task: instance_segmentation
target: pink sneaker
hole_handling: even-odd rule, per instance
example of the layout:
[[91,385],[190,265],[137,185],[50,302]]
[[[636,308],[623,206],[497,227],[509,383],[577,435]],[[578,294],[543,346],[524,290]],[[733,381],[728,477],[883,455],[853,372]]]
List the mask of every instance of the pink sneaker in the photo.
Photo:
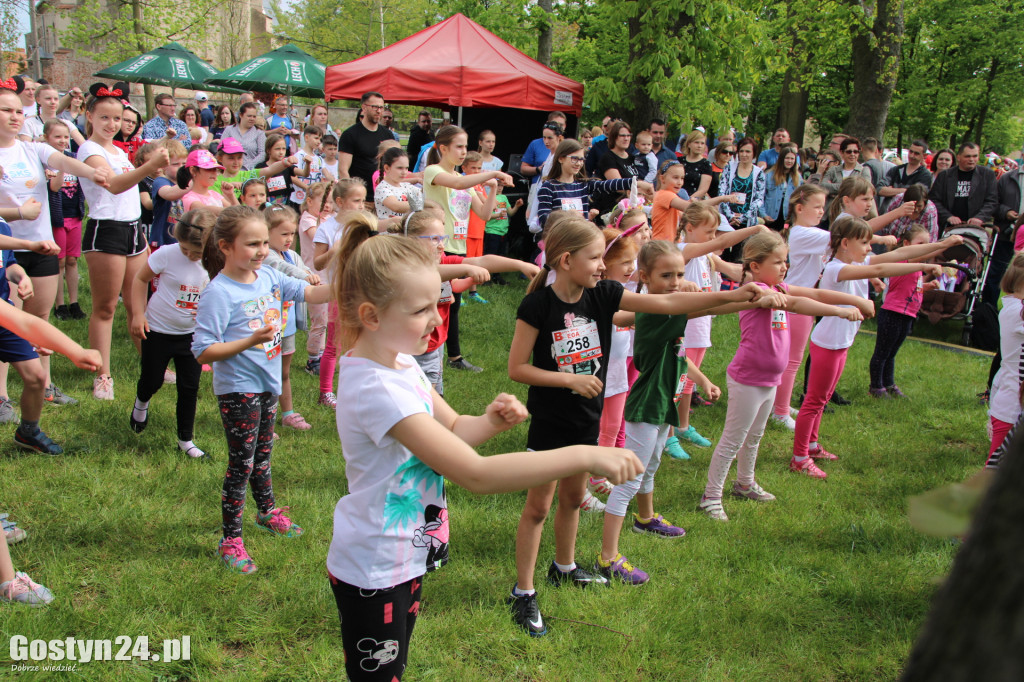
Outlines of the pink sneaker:
[[268,514],[264,515],[257,512],[256,525],[261,528],[275,534],[290,538],[298,537],[303,533],[303,529],[292,522],[284,513],[289,510],[288,506],[271,510]]
[[32,581],[30,577],[23,572],[17,572],[13,580],[0,584],[0,602],[18,602],[33,607],[43,606],[53,601],[53,595],[47,588]]
[[808,451],[808,456],[813,459],[830,460],[838,460],[838,456],[825,450],[824,448],[819,445],[816,449]]
[[245,550],[242,538],[225,538],[220,541],[219,546],[219,553],[222,560],[228,568],[234,572],[242,574],[249,574],[256,571],[257,567]]
[[309,430],[313,427],[297,412],[293,412],[282,420],[282,425],[298,430]]
[[816,465],[813,460],[809,457],[802,462],[798,462],[794,456],[789,463],[789,470],[792,472],[805,474],[813,478],[823,479],[827,478],[827,474]]
[[328,407],[331,409],[336,409],[337,405],[337,401],[336,396],[333,392],[328,392],[324,393],[321,393],[319,398],[318,403],[323,406]]
[[114,400],[113,380],[110,374],[104,374],[96,377],[94,381],[93,395],[95,399],[102,400]]

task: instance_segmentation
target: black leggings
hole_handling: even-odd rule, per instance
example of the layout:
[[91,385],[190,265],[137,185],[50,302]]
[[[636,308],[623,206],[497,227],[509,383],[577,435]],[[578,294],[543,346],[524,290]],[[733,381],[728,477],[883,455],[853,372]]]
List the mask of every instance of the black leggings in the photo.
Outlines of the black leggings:
[[163,385],[164,377],[169,361],[173,359],[177,376],[176,384],[177,394],[176,412],[178,439],[182,441],[191,441],[193,437],[197,398],[201,374],[201,367],[191,352],[192,334],[173,335],[150,331],[141,342],[140,375],[137,387],[137,398],[143,402],[148,402]]
[[459,335],[459,313],[462,301],[462,294],[458,293],[453,295],[453,300],[449,309],[448,334],[446,342],[446,348],[448,359],[458,358],[462,356]]
[[356,681],[367,680],[388,682],[401,679],[407,663],[409,644],[419,609],[422,590],[422,577],[389,588],[379,589],[363,589],[344,582],[328,574],[328,578],[335,597],[340,619],[346,671],[350,680]]
[[870,387],[874,389],[885,388],[895,385],[894,372],[894,360],[900,348],[912,329],[914,317],[882,308],[877,313],[877,332],[875,349],[869,364],[870,380]]
[[255,502],[260,513],[265,515],[274,509],[275,503],[272,485],[270,461],[273,441],[274,423],[277,411],[277,396],[268,392],[258,393],[230,393],[217,396],[228,445],[228,463],[222,491],[222,521],[224,538],[242,537],[242,525],[247,483],[251,486]]

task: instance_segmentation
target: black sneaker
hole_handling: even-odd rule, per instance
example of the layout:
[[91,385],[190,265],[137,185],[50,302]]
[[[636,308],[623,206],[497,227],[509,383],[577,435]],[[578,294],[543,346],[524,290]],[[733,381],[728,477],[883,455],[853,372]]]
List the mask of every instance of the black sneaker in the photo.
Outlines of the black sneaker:
[[134,418],[134,407],[129,414],[129,421],[131,430],[138,434],[143,432],[148,424],[148,409],[146,412],[146,419],[139,421]]
[[537,603],[537,595],[535,593],[530,595],[517,596],[513,594],[508,597],[507,602],[511,610],[514,622],[532,637],[539,637],[547,634],[547,629]]
[[77,319],[75,320],[85,319],[86,315],[80,307],[79,302],[74,302],[69,305],[68,308],[69,315],[71,319]]
[[469,370],[467,371],[478,373],[483,371],[483,369],[468,362],[463,356],[456,360],[448,360],[447,363],[448,367],[461,370]]
[[319,377],[320,371],[320,367],[321,359],[319,358],[307,360],[304,371],[312,376]]
[[15,430],[14,440],[19,446],[25,449],[33,450],[40,453],[54,456],[63,454],[63,449],[38,428],[34,434],[25,434],[21,429]]
[[836,391],[832,395],[830,401],[833,404],[840,406],[847,406],[851,404],[851,401],[842,396]]
[[68,305],[58,305],[54,310],[54,316],[59,320],[65,320],[70,318],[71,316]]
[[604,585],[608,586],[609,582],[606,577],[597,573],[592,573],[587,571],[578,565],[571,571],[566,573],[559,570],[553,561],[548,569],[547,579],[550,584],[557,587],[568,583],[583,588],[593,584]]

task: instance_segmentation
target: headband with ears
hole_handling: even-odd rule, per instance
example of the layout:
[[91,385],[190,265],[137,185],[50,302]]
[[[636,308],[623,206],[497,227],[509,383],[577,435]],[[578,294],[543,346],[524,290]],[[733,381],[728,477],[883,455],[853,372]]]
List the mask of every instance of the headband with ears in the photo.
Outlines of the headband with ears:
[[95,83],[89,87],[89,92],[94,98],[113,97],[119,100],[127,99],[130,92],[128,84],[124,82],[118,82],[109,88],[105,84],[106,83]]
[[24,80],[19,76],[14,76],[4,80],[0,80],[0,90],[9,90],[19,95],[24,89]]

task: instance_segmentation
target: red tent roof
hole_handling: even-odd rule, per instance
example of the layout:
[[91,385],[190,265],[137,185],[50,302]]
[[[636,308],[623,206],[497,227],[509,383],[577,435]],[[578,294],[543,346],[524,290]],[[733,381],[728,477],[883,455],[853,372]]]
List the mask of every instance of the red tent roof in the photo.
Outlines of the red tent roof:
[[561,110],[579,116],[582,109],[583,85],[559,74],[513,47],[462,14],[455,15],[388,47],[356,60],[326,68],[325,91],[327,102],[338,99],[357,100],[367,91],[381,92],[387,102],[439,107],[492,107],[540,110]]

